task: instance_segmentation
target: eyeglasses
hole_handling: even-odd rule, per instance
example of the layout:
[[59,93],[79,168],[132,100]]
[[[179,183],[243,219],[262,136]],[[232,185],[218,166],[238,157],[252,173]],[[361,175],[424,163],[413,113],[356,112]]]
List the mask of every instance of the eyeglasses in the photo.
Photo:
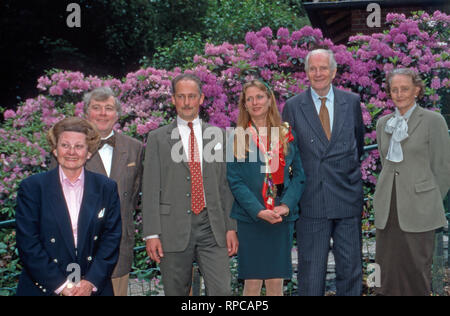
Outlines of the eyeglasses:
[[61,143],[57,146],[66,151],[74,150],[78,152],[80,152],[87,148],[87,145],[81,144],[69,145],[71,144],[65,143]]

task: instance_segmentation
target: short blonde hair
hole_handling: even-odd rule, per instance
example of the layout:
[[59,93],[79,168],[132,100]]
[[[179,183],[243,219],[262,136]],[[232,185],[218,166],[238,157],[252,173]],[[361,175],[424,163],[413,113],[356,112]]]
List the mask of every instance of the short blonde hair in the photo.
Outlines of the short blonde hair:
[[77,117],[67,117],[57,123],[48,131],[47,135],[47,139],[51,147],[51,151],[56,150],[59,138],[63,132],[77,132],[82,133],[86,135],[86,142],[88,146],[88,152],[93,153],[97,150],[101,139],[99,132],[93,124],[89,122],[85,119]]

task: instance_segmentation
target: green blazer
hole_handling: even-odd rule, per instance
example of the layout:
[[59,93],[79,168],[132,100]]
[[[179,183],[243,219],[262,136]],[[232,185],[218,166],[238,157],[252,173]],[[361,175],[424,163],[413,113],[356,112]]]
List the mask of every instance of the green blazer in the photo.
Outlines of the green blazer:
[[[259,158],[264,156],[260,151],[257,162],[249,162],[248,156],[245,160],[238,160],[233,156],[234,160],[227,159],[227,177],[230,189],[234,197],[234,201],[230,216],[235,219],[249,223],[261,221],[257,216],[260,211],[265,209],[262,193],[263,182],[266,175],[260,171],[264,168],[264,162]],[[299,151],[295,140],[296,137],[293,131],[294,139],[289,145],[289,150],[288,155],[284,158],[286,162],[284,180],[284,188],[280,198],[280,202],[288,206],[290,211],[288,216],[282,220],[289,221],[294,221],[298,218],[299,210],[298,204],[304,190],[306,179],[302,165]],[[251,141],[249,146],[251,151],[255,152],[258,150],[255,143]],[[229,138],[229,144],[233,144],[234,134]],[[293,170],[290,176],[289,169]]]
[[375,225],[377,229],[384,229],[389,216],[392,190],[395,176],[397,200],[397,209],[400,228],[406,232],[416,233],[430,231],[445,226],[447,222],[443,205],[443,199],[446,195],[450,186],[450,140],[446,122],[440,114],[424,109],[418,106],[413,112],[408,122],[408,138],[401,142],[404,160],[398,163],[392,162],[386,159],[391,136],[385,132],[385,126],[388,120],[393,114],[381,118],[377,123],[377,139],[382,167],[374,195]]

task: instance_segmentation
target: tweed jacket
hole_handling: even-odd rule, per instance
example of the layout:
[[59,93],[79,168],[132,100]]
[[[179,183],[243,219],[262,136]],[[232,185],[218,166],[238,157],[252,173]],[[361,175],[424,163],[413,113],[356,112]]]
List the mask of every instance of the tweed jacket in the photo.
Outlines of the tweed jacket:
[[[185,153],[181,154],[184,159],[179,161],[172,156],[175,152],[179,154],[183,150],[181,138],[178,132],[176,119],[172,123],[149,133],[145,154],[143,184],[143,230],[144,236],[159,235],[165,252],[179,252],[185,250],[189,241],[191,230],[191,217],[196,215],[192,214],[191,204],[191,181],[190,172]],[[202,122],[203,158],[202,171],[208,216],[212,232],[219,247],[226,247],[226,231],[236,230],[236,222],[229,217],[233,198],[227,183],[225,156],[225,138],[223,130]],[[205,159],[205,152],[211,152],[213,156],[217,157],[220,161]],[[216,132],[216,138],[210,139],[207,130]]]
[[450,139],[446,122],[440,114],[427,110],[417,106],[408,121],[408,137],[401,142],[404,158],[402,162],[396,163],[386,159],[391,137],[385,130],[386,122],[395,114],[390,114],[378,120],[377,125],[377,139],[382,166],[382,170],[379,177],[374,198],[375,226],[379,229],[384,229],[388,220],[393,183],[395,178],[397,197],[397,210],[400,227],[403,231],[416,233],[430,231],[446,225],[446,220],[443,205],[443,198],[447,195],[450,185]]

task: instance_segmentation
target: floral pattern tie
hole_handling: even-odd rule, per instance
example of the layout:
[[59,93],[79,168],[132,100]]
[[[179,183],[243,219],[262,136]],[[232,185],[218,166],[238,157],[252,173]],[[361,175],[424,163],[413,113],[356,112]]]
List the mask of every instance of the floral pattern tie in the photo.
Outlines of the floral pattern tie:
[[205,207],[204,190],[200,158],[199,153],[198,146],[195,135],[192,122],[189,122],[188,125],[191,131],[190,134],[189,153],[190,157],[189,161],[189,165],[191,176],[191,204],[192,210],[197,216]]

